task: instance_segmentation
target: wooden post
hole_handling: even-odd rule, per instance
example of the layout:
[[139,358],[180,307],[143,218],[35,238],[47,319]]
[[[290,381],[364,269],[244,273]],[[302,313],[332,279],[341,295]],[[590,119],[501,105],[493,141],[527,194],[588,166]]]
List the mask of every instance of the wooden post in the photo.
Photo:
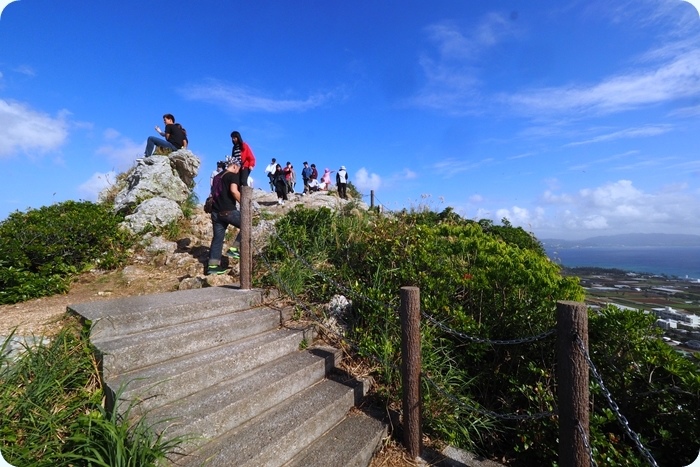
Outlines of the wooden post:
[[403,412],[404,444],[410,456],[414,459],[420,456],[421,452],[422,433],[421,428],[421,399],[420,395],[421,353],[420,320],[420,292],[418,287],[402,287],[400,291],[401,304],[402,348]]
[[588,327],[587,306],[582,303],[561,300],[557,304],[557,377],[559,417],[559,467],[582,467],[590,465],[590,458],[581,431],[590,445],[589,416],[589,367],[578,342],[579,338],[583,343],[583,347],[588,353]]
[[374,206],[374,190],[371,190],[370,193],[370,208],[371,210]]
[[252,195],[253,188],[248,186],[241,186],[241,235],[240,260],[240,288],[246,290],[252,288]]

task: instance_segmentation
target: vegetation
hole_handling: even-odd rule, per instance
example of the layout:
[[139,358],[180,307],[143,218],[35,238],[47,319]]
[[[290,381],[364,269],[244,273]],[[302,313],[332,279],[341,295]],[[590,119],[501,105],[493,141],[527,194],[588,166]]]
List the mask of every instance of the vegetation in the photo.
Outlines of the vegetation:
[[[277,223],[278,233],[264,254],[274,265],[260,280],[267,285],[283,278],[283,289],[307,302],[325,303],[336,293],[344,293],[354,300],[350,336],[362,355],[376,362],[377,379],[384,384],[382,393],[389,404],[399,404],[400,325],[397,311],[399,287],[411,285],[421,288],[421,310],[458,333],[448,333],[424,320],[422,330],[424,389],[424,431],[447,442],[488,455],[509,457],[514,465],[551,465],[557,463],[557,416],[504,420],[488,413],[525,415],[552,412],[556,407],[555,353],[553,337],[519,345],[494,345],[470,342],[459,334],[489,339],[517,339],[541,334],[554,328],[556,300],[583,301],[584,294],[576,278],[562,276],[558,266],[547,259],[540,243],[523,229],[463,219],[451,210],[403,212],[387,217],[359,211],[350,205],[341,212],[295,208]],[[700,378],[695,367],[659,341],[651,319],[639,313],[610,308],[590,315],[591,356],[625,416],[661,465],[678,465],[692,461],[698,452],[691,442],[700,438],[700,425],[691,420],[700,410]],[[592,381],[591,438],[594,458],[601,465],[644,465],[644,461],[601,396],[601,387]]]
[[47,344],[28,347],[16,361],[11,362],[5,352],[9,339],[5,341],[0,350],[0,450],[7,461],[16,466],[51,467],[77,465],[83,466],[126,467],[154,466],[178,445],[179,439],[166,442],[153,432],[143,419],[130,420],[131,405],[123,414],[107,413],[102,404],[104,395],[100,383],[97,364],[87,338],[76,326],[68,326]]
[[13,213],[0,224],[0,304],[14,303],[34,298],[65,292],[75,274],[93,267],[108,269],[114,268],[124,263],[128,257],[128,250],[133,241],[126,231],[119,227],[120,217],[111,212],[106,206],[87,202],[66,201],[46,207]]

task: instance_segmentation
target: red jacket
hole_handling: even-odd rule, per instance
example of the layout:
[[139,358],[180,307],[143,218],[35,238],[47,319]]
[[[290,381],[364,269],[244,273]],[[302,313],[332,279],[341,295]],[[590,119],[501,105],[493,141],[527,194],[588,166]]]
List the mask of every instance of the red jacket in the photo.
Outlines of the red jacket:
[[241,152],[241,160],[243,168],[253,169],[255,167],[256,161],[255,157],[252,151],[247,143],[243,142]]

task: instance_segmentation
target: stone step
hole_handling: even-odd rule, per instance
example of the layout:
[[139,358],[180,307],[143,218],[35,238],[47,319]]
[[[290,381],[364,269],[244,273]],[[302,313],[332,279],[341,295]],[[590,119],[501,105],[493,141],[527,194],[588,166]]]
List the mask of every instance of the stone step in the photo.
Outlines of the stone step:
[[262,307],[241,311],[237,311],[145,331],[107,340],[96,340],[94,345],[102,357],[104,373],[107,378],[165,361],[183,355],[196,353],[206,349],[232,342],[249,336],[280,328],[280,312],[267,307]]
[[355,402],[355,388],[330,380],[324,380],[295,395],[231,431],[208,443],[198,450],[180,460],[176,465],[189,466],[207,465],[213,467],[243,466],[250,467],[268,467],[282,466],[323,434],[342,420]]
[[190,451],[203,440],[213,439],[235,428],[242,423],[259,415],[266,410],[299,392],[321,381],[330,370],[339,356],[339,350],[311,349],[284,356],[274,361],[243,374],[234,379],[227,380],[148,413],[148,419],[153,421],[151,425],[160,432],[165,429],[164,438],[171,439],[175,437],[195,435],[199,438],[183,446],[183,450]]
[[229,379],[288,354],[297,351],[304,338],[303,330],[280,329],[268,332],[177,358],[158,364],[110,377],[105,377],[105,385],[115,394],[123,384],[127,386],[119,399],[139,402],[135,412],[141,413],[200,391],[205,388]]
[[382,441],[387,435],[387,425],[381,421],[358,411],[353,411],[338,424],[324,434],[312,444],[299,453],[283,467],[367,467]]
[[92,342],[106,341],[115,336],[120,337],[153,329],[222,314],[238,310],[244,310],[259,305],[264,298],[260,290],[241,290],[229,287],[209,287],[204,288],[108,300],[69,305],[67,310],[79,315],[91,324],[91,338]]

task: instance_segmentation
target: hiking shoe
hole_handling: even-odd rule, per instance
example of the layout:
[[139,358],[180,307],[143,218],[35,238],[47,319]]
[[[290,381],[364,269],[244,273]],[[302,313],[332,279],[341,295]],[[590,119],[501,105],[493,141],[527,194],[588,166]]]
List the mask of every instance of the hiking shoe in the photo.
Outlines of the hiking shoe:
[[207,271],[207,275],[221,275],[226,273],[227,272],[227,268],[225,268],[219,265],[216,265],[212,266],[208,266]]
[[238,248],[234,247],[230,247],[227,251],[226,255],[231,258],[235,259],[239,259],[240,257],[240,251]]

